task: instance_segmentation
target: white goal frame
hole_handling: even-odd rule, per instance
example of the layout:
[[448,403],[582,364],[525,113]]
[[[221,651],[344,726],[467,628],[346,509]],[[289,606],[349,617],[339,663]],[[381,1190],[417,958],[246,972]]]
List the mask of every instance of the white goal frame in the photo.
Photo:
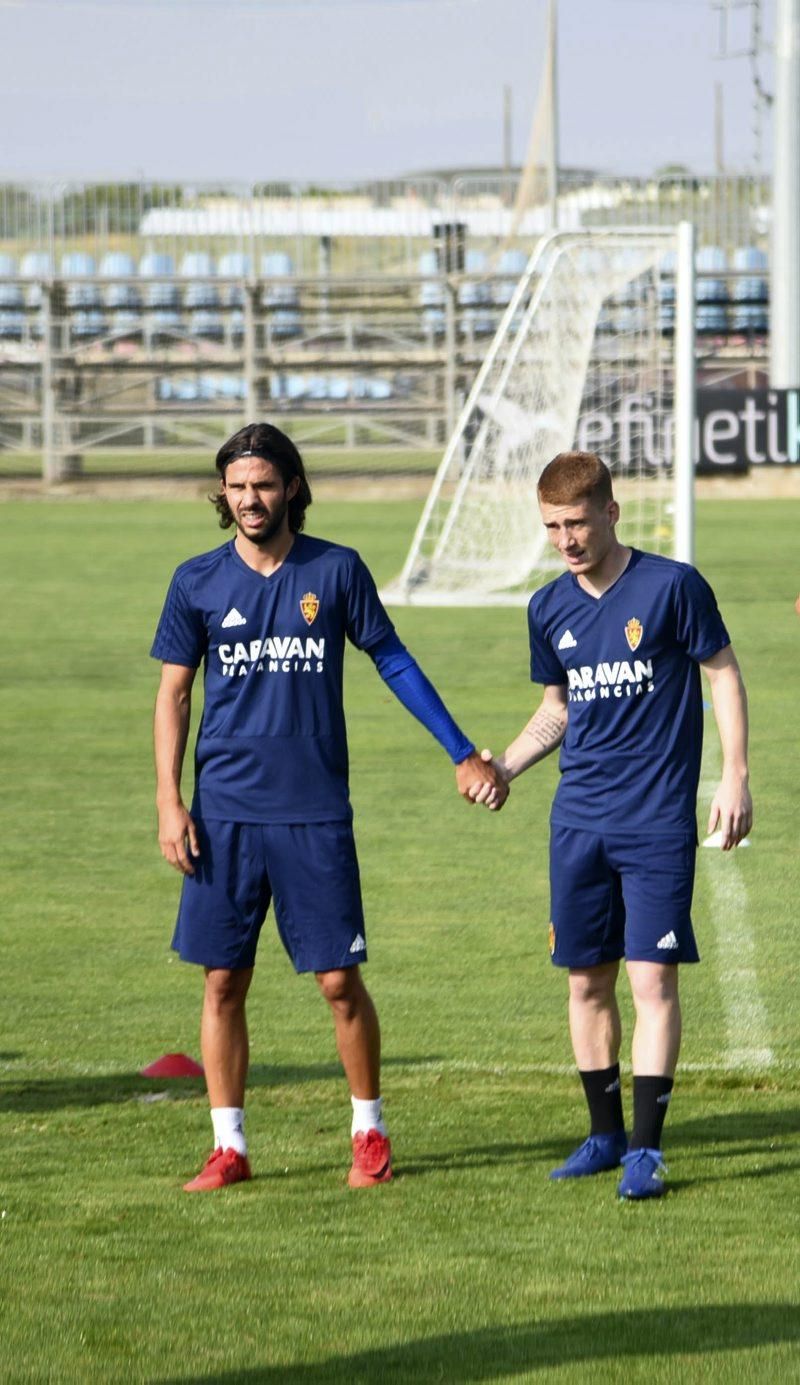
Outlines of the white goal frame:
[[[380,594],[386,603],[440,606],[526,605],[531,590],[498,589],[497,580],[481,585],[480,561],[476,558],[475,583],[451,589],[435,581],[436,557],[445,551],[473,478],[475,457],[484,454],[490,419],[518,362],[522,361],[536,313],[555,310],[543,300],[559,262],[570,250],[595,248],[613,264],[613,255],[644,258],[674,251],[675,299],[673,374],[673,436],[671,556],[685,562],[693,561],[695,416],[694,227],[686,221],[675,227],[593,228],[579,232],[552,232],[538,242],[518,283],[461,412],[431,488],[402,571],[398,579]],[[567,418],[551,420],[551,415],[542,415],[540,457],[526,468],[522,481],[515,477],[515,497],[535,526],[537,474],[556,452],[573,448],[580,392],[587,376],[591,341],[579,347],[587,356],[575,403],[575,380]],[[442,493],[446,486],[453,492],[449,500]]]

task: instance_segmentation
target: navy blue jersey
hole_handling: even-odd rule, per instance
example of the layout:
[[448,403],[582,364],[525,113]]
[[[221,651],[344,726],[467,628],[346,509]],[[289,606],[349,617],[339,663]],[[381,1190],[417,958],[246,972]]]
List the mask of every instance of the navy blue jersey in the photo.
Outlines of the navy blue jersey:
[[532,680],[546,685],[564,685],[568,691],[568,725],[560,756],[561,780],[553,803],[552,820],[560,825],[639,833],[694,829],[702,744],[702,699],[698,664],[731,643],[709,585],[693,567],[633,549],[626,572],[598,599],[585,592],[574,575],[567,572],[532,595],[528,610]]
[[182,564],[174,574],[151,652],[156,659],[193,668],[204,664],[204,708],[196,745],[194,810],[201,818],[258,823],[308,823],[349,819],[348,756],[343,701],[343,659],[346,638],[360,649],[370,649],[393,630],[369,572],[356,551],[298,533],[284,563],[269,577],[252,570],[240,557],[233,541]]

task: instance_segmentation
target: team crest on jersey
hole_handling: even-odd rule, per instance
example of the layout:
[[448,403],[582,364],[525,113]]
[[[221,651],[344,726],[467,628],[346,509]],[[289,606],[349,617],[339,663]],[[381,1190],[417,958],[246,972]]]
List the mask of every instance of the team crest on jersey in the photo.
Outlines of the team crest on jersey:
[[636,617],[629,619],[625,627],[625,636],[630,649],[634,651],[638,648],[642,638],[643,630],[642,624]]
[[554,955],[556,943],[556,937],[555,928],[551,920],[549,927],[549,949],[551,957]]
[[301,612],[306,622],[309,626],[313,623],[318,613],[320,604],[319,600],[315,594],[311,592],[307,592],[303,596],[300,602],[300,606]]

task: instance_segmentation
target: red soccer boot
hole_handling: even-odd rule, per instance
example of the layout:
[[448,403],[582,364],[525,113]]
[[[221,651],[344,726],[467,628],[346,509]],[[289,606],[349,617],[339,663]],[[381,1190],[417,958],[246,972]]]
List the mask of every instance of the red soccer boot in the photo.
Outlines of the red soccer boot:
[[354,1188],[366,1187],[392,1180],[391,1153],[390,1140],[373,1127],[368,1132],[357,1132],[352,1138],[353,1160],[348,1179],[349,1185]]
[[201,1172],[193,1179],[184,1185],[184,1191],[193,1192],[213,1190],[253,1178],[247,1156],[241,1155],[231,1148],[224,1149],[217,1147],[208,1158]]

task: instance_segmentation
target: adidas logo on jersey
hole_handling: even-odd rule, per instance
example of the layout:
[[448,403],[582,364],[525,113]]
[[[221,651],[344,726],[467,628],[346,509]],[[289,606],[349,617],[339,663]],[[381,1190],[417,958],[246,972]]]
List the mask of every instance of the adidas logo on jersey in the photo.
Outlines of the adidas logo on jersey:
[[661,950],[673,950],[678,949],[679,945],[676,937],[674,931],[670,931],[659,940],[656,947]]
[[358,932],[349,950],[351,954],[358,953],[366,950],[366,944],[362,935]]
[[569,629],[566,629],[562,635],[557,646],[558,650],[577,648],[577,642]]
[[223,629],[242,626],[247,623],[246,618],[240,614],[234,606],[223,619],[221,624]]

